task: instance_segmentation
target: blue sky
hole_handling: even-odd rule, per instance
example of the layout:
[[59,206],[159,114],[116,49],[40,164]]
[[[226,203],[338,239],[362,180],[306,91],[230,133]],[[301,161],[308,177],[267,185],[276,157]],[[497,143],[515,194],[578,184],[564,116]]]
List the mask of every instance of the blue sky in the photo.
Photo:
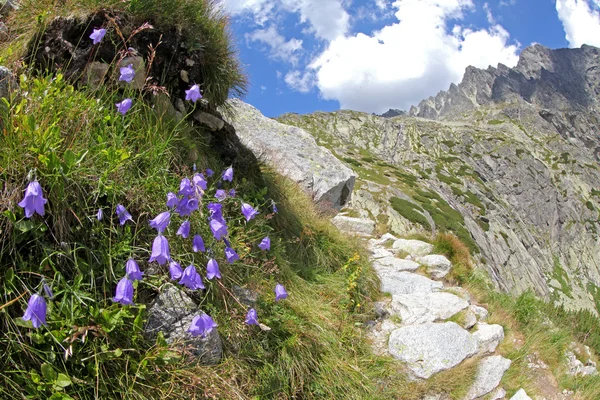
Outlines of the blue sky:
[[390,108],[405,109],[461,80],[465,68],[470,64],[482,68],[500,63],[510,66],[516,65],[519,53],[532,43],[539,43],[550,48],[579,47],[584,43],[600,47],[600,0],[297,0],[222,0],[225,11],[231,15],[231,29],[240,58],[251,84],[249,94],[243,99],[271,117],[288,112],[305,113],[336,110],[342,108],[381,113]]

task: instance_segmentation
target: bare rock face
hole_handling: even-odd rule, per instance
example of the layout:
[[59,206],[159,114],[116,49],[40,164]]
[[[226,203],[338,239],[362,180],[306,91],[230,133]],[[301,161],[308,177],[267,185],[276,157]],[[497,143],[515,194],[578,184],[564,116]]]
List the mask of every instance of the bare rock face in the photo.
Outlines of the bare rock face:
[[222,342],[217,329],[213,329],[206,337],[193,337],[187,332],[194,317],[202,312],[185,292],[171,284],[167,284],[162,288],[161,292],[152,305],[148,308],[148,317],[145,327],[145,336],[150,340],[155,339],[159,332],[163,333],[167,343],[184,346],[197,357],[199,363],[209,365],[218,363],[222,355]]
[[280,173],[299,183],[307,192],[311,193],[316,203],[326,207],[334,208],[338,210],[348,202],[354,186],[356,176],[354,172],[337,159],[329,150],[317,145],[313,137],[304,130],[280,123],[263,115],[255,108],[237,99],[232,99],[229,103],[233,109],[235,116],[230,121],[244,145],[253,151],[256,156],[271,165]]

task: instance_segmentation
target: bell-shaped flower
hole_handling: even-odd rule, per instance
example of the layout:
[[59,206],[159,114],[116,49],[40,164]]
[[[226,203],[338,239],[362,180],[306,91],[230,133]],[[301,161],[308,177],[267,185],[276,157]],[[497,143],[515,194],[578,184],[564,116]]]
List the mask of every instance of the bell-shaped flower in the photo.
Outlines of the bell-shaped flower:
[[231,182],[233,179],[233,169],[234,168],[230,167],[223,173],[223,180]]
[[222,209],[222,205],[218,203],[210,202],[207,206],[208,211],[209,209],[209,214],[211,219],[223,220]]
[[225,250],[225,254],[227,262],[231,264],[240,259],[237,253],[230,247],[226,247]]
[[191,214],[191,211],[188,206],[189,201],[189,197],[188,196],[184,196],[179,202],[176,210],[179,215],[183,217],[183,216],[187,216]]
[[193,265],[189,265],[183,272],[180,279],[179,284],[185,285],[187,287],[191,289],[194,289],[195,285],[195,277],[197,273],[196,269]]
[[273,213],[278,213],[278,209],[275,202],[273,202],[272,205]]
[[119,282],[117,285],[115,297],[111,301],[116,302],[126,305],[133,305],[133,282],[125,276]]
[[135,76],[135,71],[133,67],[133,64],[129,64],[128,66],[120,68],[120,74],[119,81],[124,81],[128,83],[131,83]]
[[198,199],[194,197],[190,197],[188,200],[187,205],[188,211],[189,209],[191,213],[192,212],[196,210],[198,210]]
[[211,258],[208,262],[207,265],[207,279],[211,280],[215,277],[216,277],[221,280],[221,275],[220,273],[219,266],[216,260]]
[[100,28],[102,29],[94,29],[92,33],[89,37],[93,40],[93,44],[97,44],[101,42],[107,32],[106,29]]
[[167,195],[167,200],[166,205],[171,208],[176,207],[179,203],[179,199],[175,193],[171,192],[170,191]]
[[259,214],[260,213],[256,210],[250,205],[246,203],[243,203],[241,209],[242,213],[246,219],[247,222],[254,218],[255,216]]
[[252,308],[252,309],[249,310],[246,316],[245,323],[249,325],[259,325],[258,320],[257,314],[256,310]]
[[214,219],[210,219],[209,226],[213,235],[216,240],[222,240],[220,239],[228,234],[227,225],[221,220]]
[[160,266],[170,261],[170,253],[169,244],[167,238],[159,234],[154,240],[152,248],[152,253],[149,262],[156,261]]
[[190,228],[191,228],[189,220],[185,220],[180,226],[176,234],[183,237],[184,238],[188,238],[190,232]]
[[217,191],[216,189],[215,198],[219,201],[224,201],[227,196],[227,195],[226,191],[222,189],[218,189]]
[[199,251],[203,252],[205,251],[205,247],[204,242],[201,236],[200,235],[196,235],[193,237],[192,244],[192,248],[194,252],[198,252]]
[[229,194],[229,196],[233,198],[234,197],[236,196],[236,192],[235,189],[231,188],[233,189],[230,189]]
[[115,104],[116,108],[117,106],[117,111],[123,115],[124,115],[128,112],[132,105],[132,100],[133,99],[127,98],[118,103]]
[[214,175],[214,171],[211,169],[207,168],[205,172],[207,173],[205,174],[209,177],[212,177]]
[[187,178],[183,178],[180,183],[179,195],[188,196],[190,196],[194,194],[194,190],[191,181]]
[[170,212],[166,211],[161,213],[153,219],[149,221],[150,226],[158,231],[160,235],[168,226],[170,222]]
[[44,283],[43,285],[43,289],[46,294],[51,301],[54,297],[53,293],[50,286],[48,284]]
[[120,225],[124,225],[125,224],[127,220],[131,220],[133,223],[133,219],[131,215],[125,208],[125,207],[120,204],[118,204],[116,208],[116,213],[119,218],[120,224]]
[[29,300],[27,308],[22,318],[23,320],[27,321],[31,320],[33,327],[37,329],[42,325],[47,325],[46,321],[47,307],[45,299],[41,296],[37,294],[33,294]]
[[203,191],[205,191],[207,188],[207,182],[204,176],[201,174],[196,173],[193,177],[192,179],[195,186],[199,188]]
[[182,268],[181,268],[180,264],[174,261],[169,262],[169,267],[170,279],[172,280],[176,280],[181,278],[183,274]]
[[185,90],[186,96],[185,100],[187,101],[191,101],[194,103],[198,100],[202,98],[202,94],[201,96],[199,85],[195,84],[188,90]]
[[200,336],[204,337],[209,334],[212,330],[218,326],[208,314],[204,313],[202,315],[196,316],[192,319],[191,325],[188,331],[192,336]]
[[126,272],[129,279],[133,281],[138,280],[142,280],[143,274],[140,269],[139,266],[136,261],[132,258],[131,258],[127,261],[126,266]]
[[191,288],[194,290],[201,289],[205,289],[205,287],[203,283],[201,275],[198,273],[196,273],[194,277],[194,286]]
[[29,183],[25,191],[25,195],[22,201],[17,204],[24,209],[26,218],[31,218],[35,212],[42,216],[45,214],[44,206],[47,202],[43,195],[41,186],[38,181],[34,181]]
[[267,251],[270,250],[270,241],[269,237],[264,237],[258,246],[261,250]]
[[283,285],[279,284],[277,284],[275,288],[275,293],[276,295],[275,300],[277,301],[285,299],[288,297],[288,294]]
[[101,208],[99,208],[96,215],[97,220],[100,221],[103,219],[103,212]]
[[204,313],[201,317],[204,322],[204,332],[205,334],[209,334],[212,330],[212,329],[217,327],[218,326],[216,323],[208,314]]

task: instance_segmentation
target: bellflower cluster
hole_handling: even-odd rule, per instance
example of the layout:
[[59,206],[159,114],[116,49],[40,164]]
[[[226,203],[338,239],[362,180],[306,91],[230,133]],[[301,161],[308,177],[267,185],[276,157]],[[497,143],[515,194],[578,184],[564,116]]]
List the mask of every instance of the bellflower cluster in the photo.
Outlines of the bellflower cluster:
[[30,182],[26,188],[24,197],[22,201],[17,204],[24,209],[26,218],[31,218],[36,212],[43,217],[45,213],[44,206],[47,202],[43,195],[41,186],[37,180],[36,181]]
[[208,314],[204,313],[201,315],[195,316],[192,321],[191,326],[188,331],[192,336],[200,336],[204,337],[210,333],[212,329],[218,326]]

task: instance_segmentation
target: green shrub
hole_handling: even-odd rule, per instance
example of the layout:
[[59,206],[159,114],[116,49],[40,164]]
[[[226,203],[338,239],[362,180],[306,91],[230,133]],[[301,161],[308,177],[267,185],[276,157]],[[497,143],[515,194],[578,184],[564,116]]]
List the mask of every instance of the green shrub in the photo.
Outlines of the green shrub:
[[422,213],[423,209],[409,201],[395,197],[390,198],[390,203],[395,211],[405,218],[410,221],[418,224],[422,226],[426,229],[430,229],[430,226],[426,218]]

